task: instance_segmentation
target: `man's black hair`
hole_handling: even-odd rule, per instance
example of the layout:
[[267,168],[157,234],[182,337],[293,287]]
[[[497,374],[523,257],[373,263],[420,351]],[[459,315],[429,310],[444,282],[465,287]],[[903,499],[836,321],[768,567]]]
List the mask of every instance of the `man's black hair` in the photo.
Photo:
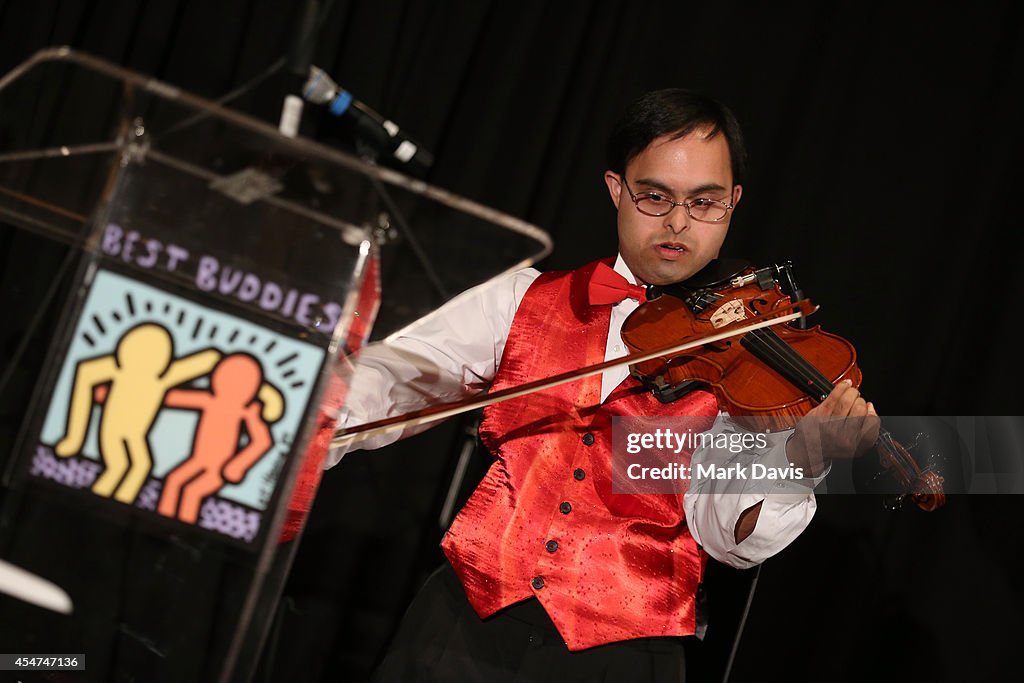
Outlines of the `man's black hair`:
[[712,98],[680,88],[670,88],[646,93],[630,105],[614,127],[608,142],[608,162],[610,170],[622,175],[627,164],[655,140],[666,135],[676,140],[696,131],[705,132],[705,138],[709,139],[720,133],[724,134],[729,150],[734,184],[742,183],[746,170],[746,153],[740,127],[733,113],[726,107]]

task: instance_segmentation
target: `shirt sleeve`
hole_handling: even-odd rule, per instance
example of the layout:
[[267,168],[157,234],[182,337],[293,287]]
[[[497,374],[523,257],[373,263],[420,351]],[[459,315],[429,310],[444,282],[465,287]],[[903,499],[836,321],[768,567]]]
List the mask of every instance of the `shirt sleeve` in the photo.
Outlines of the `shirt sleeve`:
[[[716,560],[737,568],[749,568],[759,564],[788,546],[809,524],[816,510],[813,488],[827,476],[829,468],[816,477],[804,477],[789,465],[785,448],[793,430],[764,434],[763,442],[733,450],[711,446],[697,450],[692,457],[690,487],[684,496],[684,508],[688,525],[697,543]],[[735,542],[735,529],[741,514],[758,503],[762,504],[754,530],[740,543]],[[723,412],[709,431],[724,435],[747,431]],[[720,479],[706,476],[698,476],[700,466],[724,468],[732,475]],[[777,475],[788,474],[794,478],[772,478],[765,476],[770,472]]]
[[[352,426],[407,413],[433,405],[451,402],[486,391],[496,374],[515,313],[527,290],[539,274],[536,269],[528,268],[492,280],[466,291],[437,310],[380,342],[369,345],[351,358],[353,369],[345,402],[339,414],[339,427]],[[436,422],[387,432],[353,444],[332,448],[325,465],[332,468],[350,450],[378,448],[427,429]]]

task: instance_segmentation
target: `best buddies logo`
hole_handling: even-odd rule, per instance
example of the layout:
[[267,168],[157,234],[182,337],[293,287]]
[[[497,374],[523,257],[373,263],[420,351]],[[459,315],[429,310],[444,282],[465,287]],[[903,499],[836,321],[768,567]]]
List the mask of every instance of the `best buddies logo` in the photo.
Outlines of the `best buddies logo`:
[[[85,490],[99,499],[206,530],[245,544],[252,544],[260,534],[292,444],[303,428],[303,420],[327,352],[315,345],[280,334],[249,320],[224,313],[101,268],[93,279],[48,404],[42,428],[30,465],[29,475],[66,487]],[[196,284],[201,290],[233,291],[241,300],[258,300],[265,309],[273,308],[302,322],[319,300],[269,282],[246,284],[248,274],[228,270],[201,256]],[[104,253],[130,258],[144,268],[158,265],[172,271],[190,257],[185,249],[140,238],[109,225],[103,241]],[[324,306],[336,319],[341,307]]]

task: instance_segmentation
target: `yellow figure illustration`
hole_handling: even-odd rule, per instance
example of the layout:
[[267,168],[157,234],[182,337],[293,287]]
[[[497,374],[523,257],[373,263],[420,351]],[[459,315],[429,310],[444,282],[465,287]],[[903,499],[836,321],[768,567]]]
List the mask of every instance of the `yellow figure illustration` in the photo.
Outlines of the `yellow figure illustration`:
[[168,331],[155,323],[144,323],[123,334],[113,354],[81,362],[76,371],[64,437],[53,448],[59,457],[70,457],[80,452],[85,439],[94,400],[105,403],[99,427],[99,446],[105,469],[91,488],[95,494],[129,504],[135,500],[152,467],[152,459],[147,438],[168,391],[174,387],[209,373],[222,356],[212,348],[178,359],[173,359],[173,341]]

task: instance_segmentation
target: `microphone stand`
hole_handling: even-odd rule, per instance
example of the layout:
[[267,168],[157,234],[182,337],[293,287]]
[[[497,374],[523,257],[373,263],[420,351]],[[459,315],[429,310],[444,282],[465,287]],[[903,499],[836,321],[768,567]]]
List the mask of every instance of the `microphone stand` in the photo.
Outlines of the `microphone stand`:
[[[368,176],[377,194],[382,200],[401,237],[405,239],[435,292],[440,296],[442,301],[447,301],[450,297],[450,293],[442,282],[440,277],[432,265],[425,251],[406,220],[402,212],[386,187],[376,176],[372,174]],[[356,144],[360,158],[367,163],[377,165],[377,152],[357,137]]]
[[278,129],[286,136],[295,137],[298,133],[304,107],[304,103],[301,97],[302,84],[312,62],[319,30],[334,0],[327,0],[326,4],[321,8],[321,0],[306,0],[301,10],[296,29],[289,47],[285,62],[289,82],[283,99]]
[[[287,70],[294,83],[282,104],[281,120],[279,126],[283,134],[293,136],[297,134],[304,104],[300,95],[304,84],[309,75],[318,33],[335,0],[306,0],[287,58]],[[435,292],[446,302],[450,295],[390,193],[377,177],[369,175],[371,182],[377,194],[381,199],[398,229],[398,233],[405,239]],[[357,128],[354,132],[357,154],[362,160],[373,165],[377,165],[378,153],[368,140],[361,139]]]

